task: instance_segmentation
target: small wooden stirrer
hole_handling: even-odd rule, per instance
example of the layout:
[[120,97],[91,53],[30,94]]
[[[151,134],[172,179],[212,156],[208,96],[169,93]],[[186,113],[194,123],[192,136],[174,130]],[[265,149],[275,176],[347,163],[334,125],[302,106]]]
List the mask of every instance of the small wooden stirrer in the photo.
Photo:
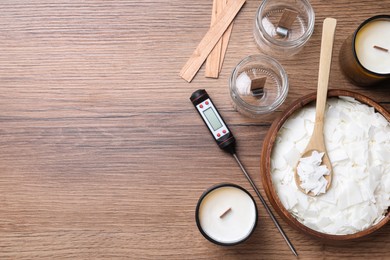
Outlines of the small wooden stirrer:
[[231,23],[244,4],[246,0],[236,0],[234,1],[230,1],[226,7],[218,18],[215,24],[210,28],[197,47],[180,72],[180,76],[187,81],[191,82],[193,78],[200,68],[215,45]]
[[288,34],[288,32],[295,20],[298,15],[298,12],[295,11],[290,9],[284,9],[283,12],[281,19],[279,21],[278,25],[276,29],[276,33],[281,36],[286,37]]

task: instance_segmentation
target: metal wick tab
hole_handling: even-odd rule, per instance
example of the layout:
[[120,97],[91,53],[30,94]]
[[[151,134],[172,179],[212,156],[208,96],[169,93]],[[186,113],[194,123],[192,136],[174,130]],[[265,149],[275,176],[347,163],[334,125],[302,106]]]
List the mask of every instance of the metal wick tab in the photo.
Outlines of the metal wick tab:
[[250,89],[253,96],[259,98],[263,96],[264,94],[264,88],[267,78],[268,77],[263,77],[259,78],[255,78],[251,80],[251,84]]
[[287,37],[291,28],[291,27],[295,20],[298,15],[298,12],[295,11],[290,9],[285,9],[284,8],[283,13],[279,21],[278,25],[276,29],[276,33],[279,35],[283,37]]

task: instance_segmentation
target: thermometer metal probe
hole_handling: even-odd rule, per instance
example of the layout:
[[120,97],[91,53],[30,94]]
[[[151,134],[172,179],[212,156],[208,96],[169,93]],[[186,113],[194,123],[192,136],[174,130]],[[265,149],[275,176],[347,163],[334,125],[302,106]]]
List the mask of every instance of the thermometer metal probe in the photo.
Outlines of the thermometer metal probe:
[[237,156],[235,150],[235,139],[232,133],[220,115],[217,109],[214,105],[211,99],[207,93],[204,89],[199,89],[192,94],[190,98],[191,101],[207,126],[210,132],[221,149],[230,153],[231,153],[234,158],[242,171],[254,190],[269,215],[280,233],[295,256],[299,256],[298,255],[295,249],[275,217],[263,198],[255,184],[247,172]]

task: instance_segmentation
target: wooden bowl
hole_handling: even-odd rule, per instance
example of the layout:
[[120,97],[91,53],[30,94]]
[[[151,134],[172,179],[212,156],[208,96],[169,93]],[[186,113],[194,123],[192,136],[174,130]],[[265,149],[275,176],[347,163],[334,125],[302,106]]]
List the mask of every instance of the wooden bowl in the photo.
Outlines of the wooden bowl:
[[[390,211],[387,212],[385,218],[375,225],[365,230],[353,234],[343,235],[334,235],[323,233],[313,230],[301,223],[288,212],[283,205],[280,200],[273,185],[271,175],[271,154],[277,134],[284,123],[294,112],[302,108],[309,103],[316,100],[316,93],[314,92],[299,99],[292,103],[272,124],[264,140],[262,151],[260,171],[263,185],[267,196],[271,204],[278,214],[292,227],[304,233],[312,236],[326,242],[345,241],[358,239],[370,235],[385,225],[390,221]],[[373,107],[389,121],[390,121],[390,113],[376,102],[365,96],[351,91],[335,89],[328,91],[328,97],[348,96],[354,98],[362,103]]]

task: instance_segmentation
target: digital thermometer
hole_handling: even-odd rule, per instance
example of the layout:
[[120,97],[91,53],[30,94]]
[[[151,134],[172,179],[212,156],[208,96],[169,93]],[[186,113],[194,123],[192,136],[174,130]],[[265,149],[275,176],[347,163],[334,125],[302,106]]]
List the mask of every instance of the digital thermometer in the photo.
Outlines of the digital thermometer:
[[235,149],[235,139],[232,133],[222,118],[218,111],[216,107],[207,93],[204,89],[199,89],[191,95],[190,99],[214,138],[220,148],[232,154],[245,176],[258,196],[260,200],[264,206],[278,230],[295,256],[298,256],[297,252],[289,240],[275,217],[263,198],[255,184],[241,163],[236,154]]
[[225,123],[211,99],[207,93],[204,89],[201,89],[196,91],[191,95],[190,99],[193,104],[202,118],[204,122],[220,148],[224,150],[229,152],[234,153],[235,143],[235,139],[232,133]]

